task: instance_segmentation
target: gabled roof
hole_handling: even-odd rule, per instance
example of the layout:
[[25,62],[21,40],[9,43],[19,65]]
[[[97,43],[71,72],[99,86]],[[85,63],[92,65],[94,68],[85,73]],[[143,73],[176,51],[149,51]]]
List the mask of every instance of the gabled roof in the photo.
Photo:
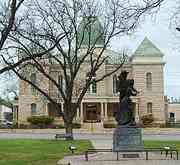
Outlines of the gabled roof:
[[162,57],[163,55],[163,53],[159,50],[161,49],[158,49],[146,36],[144,39],[138,47],[135,52],[133,56],[143,56],[147,57],[145,56],[149,57],[153,56],[154,57]]

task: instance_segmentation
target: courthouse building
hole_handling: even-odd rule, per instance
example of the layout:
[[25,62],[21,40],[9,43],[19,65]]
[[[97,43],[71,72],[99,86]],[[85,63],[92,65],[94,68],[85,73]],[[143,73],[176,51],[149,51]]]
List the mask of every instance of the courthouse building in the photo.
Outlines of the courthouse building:
[[[144,39],[133,54],[127,61],[119,71],[101,81],[96,84],[92,84],[83,99],[80,107],[77,112],[76,116],[76,120],[82,123],[95,122],[100,125],[105,121],[113,119],[113,114],[117,111],[119,99],[118,93],[116,91],[116,81],[117,77],[121,72],[123,70],[129,71],[128,78],[134,79],[135,83],[135,88],[139,91],[138,95],[132,98],[136,115],[136,121],[141,116],[147,114],[153,114],[156,123],[161,123],[165,122],[165,111],[164,88],[164,67],[163,54],[148,38],[144,38]],[[55,106],[47,101],[43,96],[35,94],[36,93],[32,87],[26,83],[20,80],[20,92],[19,96],[17,113],[19,123],[27,123],[27,117],[34,115],[45,115],[54,116],[58,120],[62,121],[61,117],[59,117],[58,110]],[[32,72],[31,77],[33,81],[39,81],[39,85],[55,99],[60,103],[63,110],[63,102],[56,89],[47,79],[43,78],[41,74],[36,74],[36,72]],[[96,73],[96,77],[100,76],[111,71],[114,67],[120,63],[119,53],[108,49],[104,53],[105,56],[110,56],[112,59],[107,60]],[[57,65],[49,64],[48,68],[51,75],[56,79],[63,78],[61,72],[61,68]],[[86,67],[88,66],[87,61],[81,69],[83,73],[79,74],[79,79],[86,80]],[[104,39],[98,41],[97,52],[100,48],[100,46],[104,40]],[[99,23],[96,23],[95,28],[101,28]],[[100,32],[100,29],[96,30]]]
[[[116,73],[108,77],[102,81],[96,84],[91,85],[87,93],[83,99],[80,107],[78,110],[76,118],[79,121],[83,123],[88,122],[93,120],[94,122],[101,123],[106,120],[111,120],[115,111],[117,110],[118,106],[119,98],[118,93],[116,93],[116,80],[118,75],[120,74],[121,70],[127,70],[129,73],[128,78],[133,78],[135,82],[135,88],[139,91],[138,95],[132,98],[137,118],[145,114],[153,114],[156,122],[160,123],[165,122],[165,111],[164,88],[164,76],[163,67],[164,69],[163,55],[161,51],[147,38],[145,38],[134,53],[124,65],[123,68]],[[34,115],[48,115],[53,116],[59,118],[58,113],[54,106],[41,96],[34,94],[31,86],[24,82],[20,80],[20,91],[18,105],[18,119],[20,123],[27,121],[27,117]],[[57,99],[62,106],[63,110],[63,103],[56,90],[48,80],[44,80],[43,81],[41,77],[42,86],[49,92],[51,96]],[[107,61],[100,69],[97,73],[96,77],[97,76],[111,71],[115,65],[118,65],[118,59],[115,59]],[[56,66],[49,66],[54,77],[58,78],[60,72],[61,74],[60,68]],[[111,56],[117,57],[118,53],[110,50],[106,50],[104,54],[111,54]],[[34,72],[32,75],[38,79]]]

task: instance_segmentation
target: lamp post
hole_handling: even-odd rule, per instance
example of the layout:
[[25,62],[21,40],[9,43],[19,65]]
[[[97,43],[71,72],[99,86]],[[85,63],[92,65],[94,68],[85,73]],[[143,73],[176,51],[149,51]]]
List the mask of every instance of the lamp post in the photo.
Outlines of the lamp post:
[[69,145],[69,149],[72,153],[73,154],[76,149],[77,149],[75,145],[71,144]]

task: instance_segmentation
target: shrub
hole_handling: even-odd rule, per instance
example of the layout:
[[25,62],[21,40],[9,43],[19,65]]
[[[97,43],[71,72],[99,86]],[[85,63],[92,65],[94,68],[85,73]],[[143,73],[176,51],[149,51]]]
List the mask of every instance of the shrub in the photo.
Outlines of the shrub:
[[23,129],[28,129],[28,125],[26,124],[19,124],[18,128]]
[[180,128],[180,122],[167,122],[162,124],[161,123],[160,128]]
[[64,124],[58,124],[57,127],[59,129],[64,129],[64,127],[65,129]]
[[12,128],[14,129],[18,128],[18,123],[17,122],[13,122]]
[[53,117],[45,116],[31,116],[33,117],[29,117],[27,120],[30,124],[38,126],[41,128],[43,127],[43,128],[52,123],[53,123],[54,119]]
[[152,114],[146,114],[148,115],[143,115],[141,118],[142,124],[145,126],[147,126],[153,123],[154,119],[154,118]]
[[78,129],[82,128],[81,127],[81,124],[79,123],[73,123],[73,128]]
[[107,121],[103,123],[103,127],[106,128],[115,128],[116,127],[116,123],[111,121]]

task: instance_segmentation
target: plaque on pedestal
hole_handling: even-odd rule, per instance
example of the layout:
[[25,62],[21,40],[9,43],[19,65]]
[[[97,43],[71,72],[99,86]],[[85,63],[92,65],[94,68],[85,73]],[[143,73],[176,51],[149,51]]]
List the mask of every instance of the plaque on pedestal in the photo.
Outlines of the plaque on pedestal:
[[142,149],[143,149],[142,132],[141,128],[134,126],[117,126],[117,127],[114,132],[113,137],[113,151],[125,150]]

